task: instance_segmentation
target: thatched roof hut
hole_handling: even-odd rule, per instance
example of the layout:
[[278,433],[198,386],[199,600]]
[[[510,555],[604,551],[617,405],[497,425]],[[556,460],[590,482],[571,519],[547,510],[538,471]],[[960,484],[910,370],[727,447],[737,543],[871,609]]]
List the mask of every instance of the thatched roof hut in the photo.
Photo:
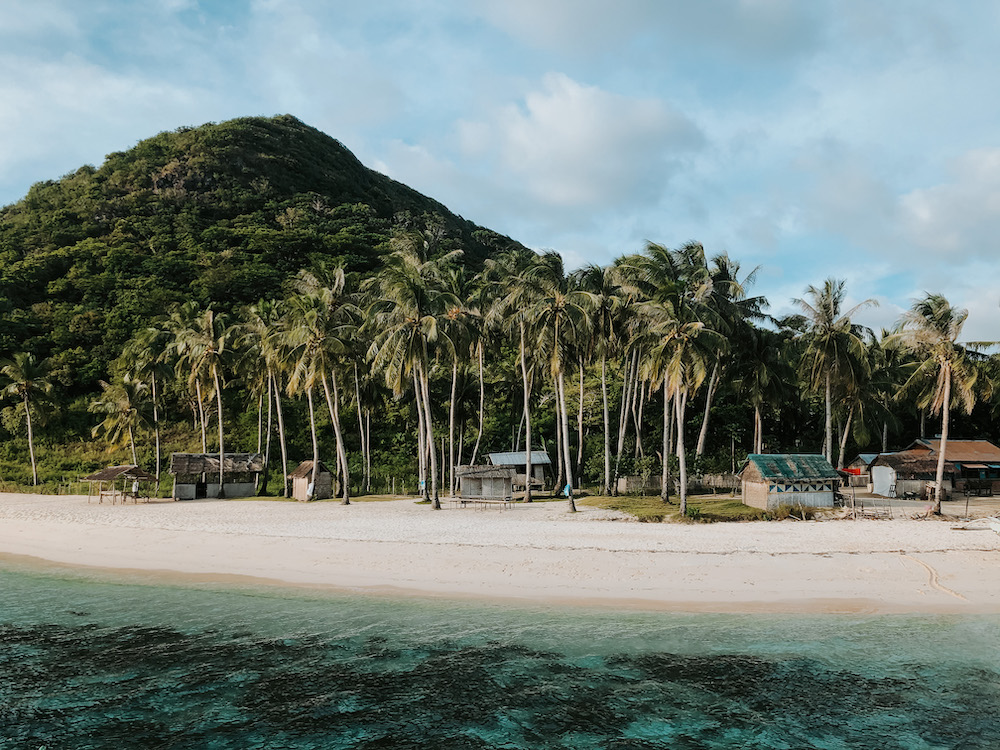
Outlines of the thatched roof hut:
[[495,502],[506,504],[511,503],[513,498],[513,485],[516,481],[517,469],[513,466],[477,465],[456,466],[456,475],[459,481],[460,493],[459,500],[464,503],[469,501],[486,503]]
[[136,501],[140,496],[149,499],[151,486],[157,482],[156,477],[143,469],[135,465],[119,465],[102,469],[81,479],[89,483],[88,503],[95,495],[101,503],[108,498],[112,504],[117,503],[119,499],[123,502],[130,497]]
[[[188,453],[173,453],[171,457],[169,471],[174,477],[173,497],[178,500],[220,496],[219,473],[219,453],[204,454]],[[263,454],[253,453],[224,453],[223,472],[225,481],[224,495],[228,497],[239,497],[255,495],[257,477],[264,469]]]

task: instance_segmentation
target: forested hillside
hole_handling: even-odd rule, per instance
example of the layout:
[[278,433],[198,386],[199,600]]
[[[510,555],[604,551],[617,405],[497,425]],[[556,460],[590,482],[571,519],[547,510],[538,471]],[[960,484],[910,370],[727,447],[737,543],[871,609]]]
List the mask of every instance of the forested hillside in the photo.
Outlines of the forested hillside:
[[249,118],[162,133],[126,151],[110,154],[99,168],[86,166],[60,180],[35,184],[23,200],[0,210],[0,359],[25,349],[50,360],[55,374],[69,394],[91,392],[133,334],[175,303],[191,300],[226,311],[280,294],[283,285],[301,269],[321,262],[363,274],[376,270],[393,231],[437,227],[443,236],[438,251],[462,248],[465,262],[479,268],[484,257],[517,244],[455,215],[439,203],[362,165],[350,152],[337,141],[288,115],[271,118]]

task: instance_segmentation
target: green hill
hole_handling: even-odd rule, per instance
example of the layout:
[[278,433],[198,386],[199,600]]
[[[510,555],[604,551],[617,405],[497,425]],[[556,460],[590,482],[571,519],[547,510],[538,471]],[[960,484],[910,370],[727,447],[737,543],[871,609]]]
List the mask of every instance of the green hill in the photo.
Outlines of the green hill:
[[175,302],[191,299],[225,309],[279,294],[283,284],[300,269],[319,262],[343,264],[349,272],[366,273],[376,269],[394,231],[438,226],[444,237],[439,249],[463,248],[467,263],[477,267],[487,255],[517,243],[453,214],[441,204],[362,165],[341,143],[288,115],[271,118],[247,118],[162,133],[123,152],[111,153],[100,168],[86,166],[59,180],[35,184],[22,201],[0,210],[0,359],[23,349],[52,359],[56,374],[70,393],[89,392],[133,333]]

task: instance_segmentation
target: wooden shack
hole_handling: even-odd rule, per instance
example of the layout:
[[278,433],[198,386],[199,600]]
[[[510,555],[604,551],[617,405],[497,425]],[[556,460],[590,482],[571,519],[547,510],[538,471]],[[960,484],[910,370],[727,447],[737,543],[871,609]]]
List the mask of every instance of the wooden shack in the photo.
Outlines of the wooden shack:
[[456,473],[460,487],[459,502],[465,503],[499,503],[506,505],[513,503],[513,487],[517,468],[510,466],[474,465],[456,467]]
[[[172,497],[176,500],[186,500],[220,496],[219,471],[219,454],[210,454],[172,453],[169,472],[174,477]],[[247,497],[255,495],[259,475],[263,470],[263,455],[255,453],[225,453],[223,471],[224,480],[223,497]]]
[[299,501],[306,501],[327,499],[333,496],[333,475],[321,460],[319,464],[319,470],[314,480],[313,463],[310,459],[300,463],[298,467],[287,476],[292,482],[292,496]]
[[871,483],[871,463],[880,455],[876,453],[861,453],[843,469],[848,476],[848,485],[852,487],[868,487]]
[[803,507],[833,507],[835,493],[840,484],[839,474],[823,456],[808,454],[750,454],[739,473],[742,486],[742,503],[768,511],[782,506]]
[[89,482],[88,503],[95,497],[102,503],[106,500],[113,504],[131,499],[136,502],[141,498],[148,502],[158,484],[155,476],[135,465],[119,465],[106,468],[82,478],[82,481]]
[[[872,490],[874,494],[890,497],[913,495],[927,498],[932,496],[931,487],[935,481],[940,448],[940,439],[917,439],[902,451],[879,455],[871,464]],[[1000,448],[986,440],[970,440],[954,439],[946,443],[943,488],[946,498],[954,493],[962,492],[972,495],[991,495],[1000,491]]]
[[[527,485],[526,464],[526,451],[516,451],[514,452],[495,452],[489,454],[490,465],[501,467],[513,467],[515,471],[513,484],[522,489]],[[542,450],[534,450],[530,452],[532,467],[532,473],[531,484],[532,488],[539,488],[544,487],[545,475],[551,465],[551,461],[546,451]]]

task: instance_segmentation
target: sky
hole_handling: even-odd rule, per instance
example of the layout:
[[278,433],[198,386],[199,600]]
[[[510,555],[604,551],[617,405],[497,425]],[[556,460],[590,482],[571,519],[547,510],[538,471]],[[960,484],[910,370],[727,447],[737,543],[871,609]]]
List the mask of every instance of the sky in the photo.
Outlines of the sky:
[[875,299],[856,319],[874,328],[888,327],[925,292],[941,293],[970,312],[962,338],[973,341],[1000,340],[1000,49],[1000,5],[993,0],[619,0],[97,0],[3,0],[0,4],[0,206],[19,201],[34,182],[57,178],[162,131],[244,116],[291,114],[341,141],[366,164],[446,204],[452,211],[539,250],[557,250],[571,268],[638,251],[650,240],[673,248],[693,239],[740,262],[744,274],[758,269],[751,293],[767,296],[774,316],[796,312],[793,301],[828,278],[846,279],[848,306]]

